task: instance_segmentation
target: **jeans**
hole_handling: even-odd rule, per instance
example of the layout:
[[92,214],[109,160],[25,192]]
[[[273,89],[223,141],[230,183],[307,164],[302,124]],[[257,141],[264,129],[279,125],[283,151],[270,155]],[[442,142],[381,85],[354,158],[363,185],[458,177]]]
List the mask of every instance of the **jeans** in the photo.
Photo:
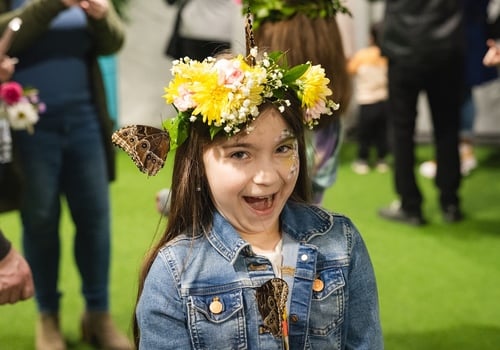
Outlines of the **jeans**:
[[16,145],[25,179],[21,215],[23,227],[23,242],[24,252],[33,272],[38,308],[40,312],[58,312],[61,294],[58,289],[62,234],[67,236],[68,232],[59,232],[61,209],[61,194],[65,196],[76,231],[74,237],[74,256],[82,280],[82,292],[85,299],[86,309],[90,311],[108,311],[108,288],[110,257],[110,209],[108,179],[103,145],[96,116],[90,111],[81,111],[68,117],[62,113],[56,117],[42,115],[39,123],[35,125],[35,132],[31,135],[23,131],[15,133]]

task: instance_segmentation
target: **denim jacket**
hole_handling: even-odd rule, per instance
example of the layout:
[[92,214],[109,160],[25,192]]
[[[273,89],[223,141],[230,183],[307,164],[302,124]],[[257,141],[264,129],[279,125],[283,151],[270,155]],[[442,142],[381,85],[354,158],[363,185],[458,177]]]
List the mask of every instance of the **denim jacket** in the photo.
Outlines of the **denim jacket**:
[[[254,254],[249,245],[220,214],[215,213],[212,231],[207,235],[200,234],[195,237],[179,236],[162,248],[149,271],[136,311],[140,334],[140,349],[148,350],[161,349],[204,349],[208,350],[241,349],[284,349],[282,339],[264,331],[263,322],[256,300],[256,288],[275,276],[268,258]],[[377,289],[373,268],[364,242],[353,223],[345,216],[329,213],[317,207],[294,203],[289,201],[281,214],[281,226],[283,234],[283,278],[289,285],[288,308],[290,349],[358,349],[375,350],[384,349],[380,324]],[[221,302],[223,307],[215,310],[212,306],[214,302]],[[319,279],[320,288],[312,283]]]

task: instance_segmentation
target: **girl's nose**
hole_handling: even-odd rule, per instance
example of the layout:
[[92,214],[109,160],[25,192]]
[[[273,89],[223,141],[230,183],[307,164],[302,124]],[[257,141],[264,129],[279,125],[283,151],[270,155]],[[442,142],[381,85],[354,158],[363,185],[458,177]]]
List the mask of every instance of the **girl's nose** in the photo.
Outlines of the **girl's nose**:
[[272,162],[265,162],[265,164],[263,164],[258,168],[253,177],[253,179],[254,183],[263,185],[267,185],[272,184],[279,180],[279,174],[278,169],[276,169],[275,165],[272,164]]

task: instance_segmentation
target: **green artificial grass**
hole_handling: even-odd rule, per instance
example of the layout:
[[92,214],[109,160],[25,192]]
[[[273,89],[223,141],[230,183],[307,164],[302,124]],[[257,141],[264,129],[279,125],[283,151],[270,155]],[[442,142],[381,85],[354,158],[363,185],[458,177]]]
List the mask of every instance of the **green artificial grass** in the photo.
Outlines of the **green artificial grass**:
[[[363,235],[371,255],[378,281],[382,323],[387,350],[449,350],[474,349],[489,350],[498,349],[500,342],[500,173],[500,149],[480,147],[476,150],[480,166],[462,183],[461,192],[466,221],[450,225],[443,222],[437,200],[437,192],[431,179],[418,178],[425,198],[424,213],[430,224],[424,227],[413,227],[380,219],[376,213],[377,209],[390,203],[395,197],[391,175],[372,172],[367,175],[355,175],[350,168],[355,152],[355,145],[346,142],[343,148],[340,168],[336,184],[327,191],[324,206],[351,217]],[[118,158],[119,179],[111,186],[113,218],[113,234],[111,304],[113,316],[121,329],[131,335],[131,319],[135,301],[138,271],[144,254],[152,241],[158,237],[166,224],[155,210],[154,197],[158,189],[169,185],[172,156],[165,169],[152,179],[139,172],[131,160],[120,150]],[[80,283],[72,254],[73,228],[66,209],[61,225],[63,247],[60,286],[62,293],[62,327],[71,349],[91,349],[80,342],[79,319],[84,307],[79,293]],[[34,300],[0,307],[0,349],[33,349],[36,314]],[[0,225],[19,250],[20,244],[20,227],[16,213],[0,214]],[[432,158],[432,148],[420,145],[417,155],[419,162]]]

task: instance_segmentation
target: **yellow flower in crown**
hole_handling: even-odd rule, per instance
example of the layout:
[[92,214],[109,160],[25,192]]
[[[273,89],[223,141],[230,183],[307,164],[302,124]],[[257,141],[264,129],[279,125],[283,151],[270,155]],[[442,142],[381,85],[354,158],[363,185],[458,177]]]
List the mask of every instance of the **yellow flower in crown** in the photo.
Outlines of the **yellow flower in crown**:
[[333,110],[337,110],[340,106],[332,101],[327,99],[328,96],[332,95],[332,92],[328,86],[330,79],[326,78],[324,69],[320,65],[311,66],[298,81],[299,88],[298,93],[299,98],[302,102],[302,106],[306,111],[305,121],[314,123],[314,119],[318,119],[323,114],[331,115]]
[[203,121],[210,125],[214,122],[217,127],[225,125],[226,132],[237,132],[236,126],[246,121],[248,115],[256,115],[257,109],[250,110],[246,107],[253,106],[258,106],[262,101],[262,93],[266,79],[266,71],[260,67],[251,67],[244,61],[241,55],[234,59],[221,59],[214,62],[213,67],[213,72],[207,80],[202,83],[198,83],[193,86],[193,99],[196,106],[192,114],[193,116],[202,115]]
[[294,91],[305,110],[304,123],[310,127],[318,123],[319,115],[332,113],[339,106],[327,98],[333,93],[328,87],[329,80],[321,66],[313,66],[309,63],[290,67],[278,64],[284,57],[283,52],[263,53],[261,60],[257,61],[258,52],[256,47],[249,51],[252,65],[241,55],[234,57],[221,57],[217,59],[210,57],[202,61],[193,60],[187,57],[173,62],[172,73],[173,79],[165,89],[164,97],[167,104],[172,104],[178,112],[176,117],[165,122],[164,126],[170,134],[171,150],[183,143],[188,136],[190,123],[201,121],[206,124],[212,137],[222,130],[229,136],[236,134],[259,115],[259,107],[265,100],[275,103],[281,111],[290,103],[284,97],[287,91]]

